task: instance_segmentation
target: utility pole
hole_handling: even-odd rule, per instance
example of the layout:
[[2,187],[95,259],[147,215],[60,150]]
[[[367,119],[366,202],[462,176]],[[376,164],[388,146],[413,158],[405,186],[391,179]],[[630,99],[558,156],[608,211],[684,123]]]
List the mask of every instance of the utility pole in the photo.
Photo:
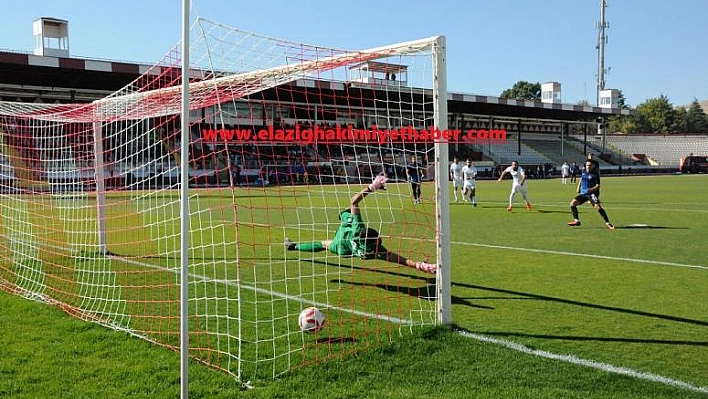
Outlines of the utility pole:
[[609,24],[605,19],[605,9],[607,8],[607,4],[606,0],[600,0],[600,20],[596,23],[598,30],[598,43],[596,48],[598,51],[598,62],[597,85],[597,93],[596,102],[597,106],[600,106],[600,91],[605,89],[605,72],[606,74],[604,55],[605,45],[607,42],[607,37],[604,30],[609,29]]

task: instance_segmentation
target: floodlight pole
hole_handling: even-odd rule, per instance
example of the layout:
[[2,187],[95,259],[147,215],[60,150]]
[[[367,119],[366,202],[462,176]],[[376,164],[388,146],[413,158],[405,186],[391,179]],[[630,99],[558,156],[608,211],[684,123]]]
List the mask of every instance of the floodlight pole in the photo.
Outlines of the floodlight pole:
[[182,0],[182,58],[181,113],[181,145],[180,176],[181,180],[180,187],[180,218],[181,222],[180,231],[180,318],[180,385],[181,399],[188,399],[188,390],[189,386],[188,371],[189,348],[188,313],[188,273],[189,225],[189,142],[190,138],[189,113],[189,66],[190,62],[189,51],[189,24],[190,0]]
[[607,4],[606,0],[600,0],[600,21],[597,22],[598,34],[598,42],[597,46],[598,54],[597,94],[596,99],[598,108],[600,105],[600,98],[601,92],[605,87],[605,46],[608,40],[605,31],[609,26],[605,19],[605,9],[607,8]]

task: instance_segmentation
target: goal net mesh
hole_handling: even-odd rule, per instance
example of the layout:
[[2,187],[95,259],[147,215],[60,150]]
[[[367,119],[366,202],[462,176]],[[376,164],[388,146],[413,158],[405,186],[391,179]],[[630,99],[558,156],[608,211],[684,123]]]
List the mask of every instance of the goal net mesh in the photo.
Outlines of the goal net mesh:
[[[436,156],[434,145],[405,137],[371,132],[405,128],[421,129],[434,125],[434,38],[358,51],[347,51],[297,43],[251,34],[199,17],[191,28],[188,127],[181,126],[181,55],[178,46],[132,83],[102,100],[82,104],[0,103],[0,286],[7,291],[57,305],[71,315],[117,329],[175,350],[180,346],[180,171],[189,172],[189,355],[244,381],[274,378],[294,368],[350,354],[417,327],[438,323],[436,276],[406,265],[402,261],[438,263],[434,172]],[[359,205],[363,223],[379,232],[386,251],[400,255],[398,261],[336,254],[311,245],[335,238],[351,198],[369,185],[380,172],[389,177],[385,189],[368,195]],[[316,306],[326,315],[325,327],[315,335],[302,332],[298,325],[298,313],[308,306]],[[407,171],[415,155],[421,186],[420,201],[414,201]],[[181,134],[189,134],[189,165],[181,165]],[[297,243],[313,251],[288,251],[283,244],[286,237]]]

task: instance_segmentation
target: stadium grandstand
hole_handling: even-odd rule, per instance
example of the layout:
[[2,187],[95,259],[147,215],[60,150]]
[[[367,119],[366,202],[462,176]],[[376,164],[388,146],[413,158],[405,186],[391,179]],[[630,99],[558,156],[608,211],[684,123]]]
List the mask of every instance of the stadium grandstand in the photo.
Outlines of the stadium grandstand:
[[632,161],[641,162],[656,166],[666,166],[678,168],[681,158],[688,155],[708,154],[708,135],[681,135],[674,134],[670,135],[611,135],[607,137],[607,145],[613,150],[617,152],[623,153],[631,157]]
[[[691,153],[708,153],[706,136],[634,136],[598,135],[598,118],[632,114],[627,110],[557,103],[557,97],[550,102],[509,99],[492,96],[456,93],[452,87],[448,95],[449,127],[457,129],[504,129],[507,135],[505,141],[481,139],[469,144],[457,143],[450,146],[450,154],[462,159],[470,157],[480,171],[480,178],[491,178],[500,167],[514,160],[532,170],[542,164],[546,174],[553,174],[563,162],[581,162],[589,152],[598,155],[605,170],[613,170],[628,166],[637,171],[644,167],[667,171],[678,166],[680,158]],[[17,51],[0,51],[0,100],[10,102],[63,104],[89,102],[101,99],[143,77],[153,66],[134,63],[73,57],[67,51],[39,55],[36,50],[32,53]],[[228,161],[207,156],[216,146],[227,145],[232,156],[231,165],[237,165],[239,182],[262,184],[270,174],[278,181],[303,182],[303,174],[312,180],[322,175],[335,176],[329,180],[347,180],[351,174],[361,175],[348,170],[348,161],[361,157],[380,157],[375,161],[389,165],[389,171],[403,175],[404,159],[386,159],[385,148],[375,154],[360,153],[360,149],[341,146],[311,145],[302,146],[262,144],[256,149],[253,144],[199,142],[201,131],[192,131],[194,143],[190,157],[201,160],[201,167],[191,173],[204,175],[204,184],[213,184],[221,179],[211,171],[220,170]],[[309,126],[327,126],[351,124],[357,127],[396,125],[396,121],[373,120],[364,112],[356,117],[339,115],[334,99],[348,97],[361,98],[363,107],[374,107],[373,103],[366,104],[367,91],[381,89],[359,79],[337,83],[326,83],[330,96],[317,95],[307,89],[315,87],[322,91],[321,83],[313,79],[301,79],[246,98],[244,102],[235,104],[233,112],[237,117],[219,126],[202,126],[203,130],[229,128],[247,121],[256,130],[272,123],[285,127],[294,125]],[[295,103],[303,104],[302,108],[277,109],[276,101],[283,95],[290,95]],[[162,131],[165,153],[179,141],[174,132]],[[116,143],[109,143],[118,151],[137,152],[140,143],[132,143],[133,148]],[[405,65],[386,66],[400,74],[397,84],[405,84]],[[12,165],[0,161],[0,172],[5,179],[12,177]],[[61,173],[62,166],[47,161],[44,174]],[[303,160],[306,166],[292,165],[292,159]],[[328,168],[331,173],[321,174],[322,166]],[[133,175],[150,172],[132,170]],[[262,120],[260,126],[253,124],[252,120]],[[308,104],[318,104],[314,112]],[[124,165],[124,170],[131,170],[131,165]],[[381,66],[363,65],[372,69]],[[306,168],[298,173],[294,168]],[[166,154],[152,154],[158,158]]]

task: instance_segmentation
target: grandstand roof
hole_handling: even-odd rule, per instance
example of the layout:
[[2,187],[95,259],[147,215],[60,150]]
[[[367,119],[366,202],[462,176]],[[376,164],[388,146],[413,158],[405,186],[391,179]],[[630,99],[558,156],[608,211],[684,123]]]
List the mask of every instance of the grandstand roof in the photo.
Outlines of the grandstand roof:
[[[151,65],[97,59],[38,56],[27,53],[0,51],[0,99],[5,101],[40,102],[87,102],[99,99],[124,87],[149,69]],[[545,119],[571,121],[590,121],[600,115],[631,114],[632,110],[609,109],[589,106],[562,104],[552,104],[535,101],[508,99],[498,97],[448,92],[449,113],[467,113],[515,118]],[[322,89],[340,90],[344,88],[343,82],[318,82],[316,86]],[[306,87],[315,87],[314,80],[299,80],[293,84]],[[397,64],[374,63],[383,67],[391,67]],[[358,84],[356,88],[372,90],[376,87],[362,87]]]
[[14,101],[33,102],[39,99],[43,102],[85,102],[99,99],[123,87],[138,77],[150,66],[123,62],[77,58],[67,58],[40,56],[26,53],[0,52],[0,99],[7,101]]

